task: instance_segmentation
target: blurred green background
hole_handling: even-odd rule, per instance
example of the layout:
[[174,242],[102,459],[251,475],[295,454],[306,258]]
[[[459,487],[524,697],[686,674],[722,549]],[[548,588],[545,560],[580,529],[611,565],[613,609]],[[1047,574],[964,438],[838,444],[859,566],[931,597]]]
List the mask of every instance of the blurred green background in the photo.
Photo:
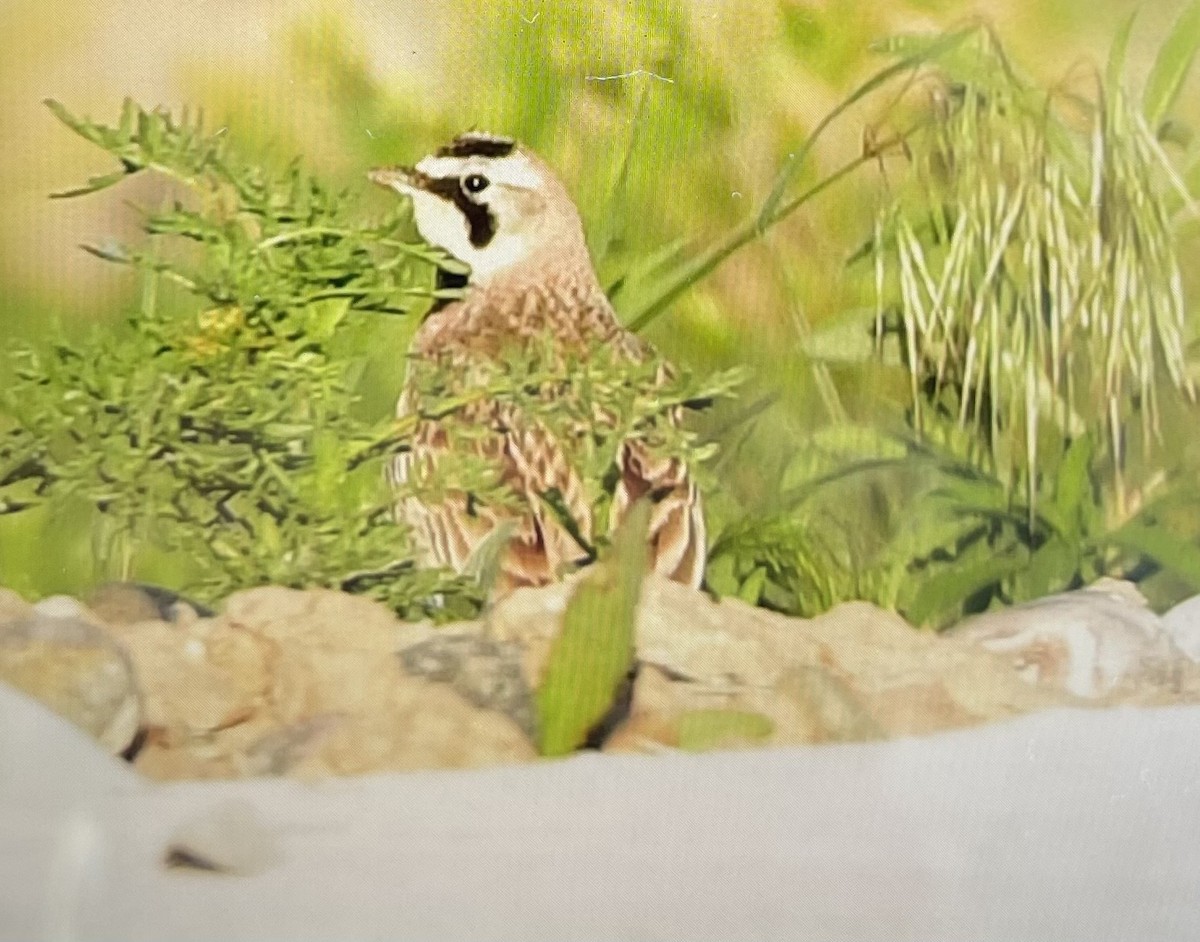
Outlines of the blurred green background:
[[[6,340],[43,335],[51,325],[78,332],[113,321],[136,297],[136,278],[79,250],[79,243],[136,238],[138,218],[128,202],[153,202],[156,183],[142,179],[80,200],[50,201],[46,196],[111,168],[105,156],[65,131],[40,103],[53,96],[77,113],[112,118],[126,94],[146,105],[203,106],[211,126],[227,127],[244,154],[280,164],[299,154],[323,179],[367,192],[364,171],[375,164],[412,161],[462,129],[477,128],[516,135],[549,159],[577,197],[607,281],[672,243],[701,247],[758,211],[781,165],[822,117],[883,62],[869,44],[893,34],[951,27],[979,17],[993,24],[1020,67],[1047,85],[1102,67],[1113,36],[1133,11],[1139,13],[1129,52],[1130,74],[1142,74],[1184,3],[1174,0],[1145,5],[1127,0],[1028,0],[1024,2],[731,0],[394,2],[98,2],[84,6],[5,0],[0,51],[0,330]],[[735,502],[744,513],[772,506],[786,459],[830,419],[870,420],[882,384],[902,388],[902,377],[858,367],[832,370],[834,402],[800,351],[803,336],[872,301],[869,272],[846,270],[846,259],[870,233],[879,194],[890,179],[887,159],[825,193],[686,293],[646,331],[668,357],[701,370],[746,363],[754,370],[754,391],[770,390],[780,397],[742,459],[723,467],[723,490],[711,503]],[[0,582],[30,595],[74,590],[104,576],[91,567],[87,517],[37,512],[0,518]],[[861,153],[864,139],[889,130],[886,96],[865,102],[824,135],[800,179],[813,181]],[[363,409],[389,411],[400,385],[408,324],[381,319]],[[1200,96],[1195,75],[1181,99],[1185,119],[1200,124]],[[632,155],[619,213],[611,196],[627,149]],[[1184,264],[1190,298],[1200,289],[1200,266]],[[616,297],[618,308],[636,302],[636,277]],[[169,581],[181,573],[168,568],[139,574]],[[733,410],[704,419],[715,428],[737,413]],[[371,192],[364,198],[382,209],[390,196]]]

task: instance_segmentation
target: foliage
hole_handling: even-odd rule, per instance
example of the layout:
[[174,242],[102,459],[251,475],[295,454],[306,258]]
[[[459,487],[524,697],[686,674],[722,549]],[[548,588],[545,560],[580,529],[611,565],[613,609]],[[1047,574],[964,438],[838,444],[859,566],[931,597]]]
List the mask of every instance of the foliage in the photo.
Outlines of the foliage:
[[748,711],[715,709],[687,711],[679,718],[679,748],[688,751],[704,751],[734,744],[766,740],[774,731],[774,724],[763,714]]
[[[402,238],[407,220],[397,212],[370,226],[356,222],[348,194],[332,194],[295,165],[278,178],[234,158],[221,135],[205,135],[201,122],[143,110],[128,101],[117,128],[78,120],[54,102],[50,107],[76,132],[119,158],[121,169],[62,196],[82,196],[149,169],[178,183],[163,209],[144,216],[149,248],[88,247],[96,255],[140,269],[146,281],[143,303],[121,332],[99,332],[82,344],[58,340],[49,350],[22,348],[16,355],[16,382],[4,395],[3,406],[12,423],[0,453],[3,512],[74,498],[98,510],[99,553],[113,576],[131,577],[147,545],[189,558],[198,590],[211,599],[253,584],[326,585],[371,593],[405,613],[460,617],[476,610],[487,583],[419,569],[390,516],[395,496],[381,486],[380,459],[403,449],[421,419],[436,417],[459,439],[494,433],[473,420],[470,405],[484,398],[514,408],[579,448],[569,455],[600,514],[612,497],[614,459],[621,440],[639,439],[698,468],[711,451],[673,420],[686,406],[727,393],[737,378],[727,374],[699,384],[682,375],[660,380],[660,361],[622,362],[601,350],[572,364],[560,362],[549,348],[514,349],[483,375],[460,376],[449,363],[413,363],[420,411],[391,423],[360,418],[355,386],[372,325],[363,313],[415,315],[433,299],[453,295],[430,285],[435,268],[461,274],[462,266],[432,249]],[[466,460],[440,463],[448,479],[421,486],[464,491],[485,502],[513,504],[492,467]],[[179,315],[159,299],[162,283],[179,286],[204,309]]]
[[[657,345],[698,373],[739,362],[753,366],[746,402],[714,408],[699,419],[700,442],[719,443],[719,485],[705,493],[713,542],[708,581],[715,589],[790,612],[810,613],[849,598],[866,597],[937,625],[991,603],[1076,584],[1101,571],[1150,577],[1160,604],[1200,585],[1196,556],[1194,412],[1178,393],[1197,372],[1192,360],[1173,378],[1162,339],[1151,330],[1152,362],[1136,355],[1148,321],[1132,299],[1123,323],[1130,345],[1111,345],[1113,372],[1076,360],[1056,401],[1048,378],[1036,384],[1032,462],[1024,380],[1002,371],[994,400],[986,371],[973,369],[967,390],[964,352],[943,307],[933,304],[920,262],[937,289],[955,231],[939,208],[986,192],[938,173],[935,156],[964,148],[954,134],[983,119],[1007,148],[989,170],[986,152],[967,153],[996,210],[996,184],[1054,178],[1041,197],[1044,217],[1061,207],[1070,239],[1034,243],[1041,258],[1074,251],[1078,274],[1106,270],[1087,255],[1093,155],[1105,154],[1100,180],[1137,183],[1136,162],[1155,167],[1147,203],[1129,188],[1126,209],[1168,215],[1170,247],[1158,237],[1160,274],[1200,219],[1187,203],[1200,188],[1200,158],[1181,113],[1195,106],[1183,90],[1195,52],[1197,6],[1188,7],[1139,89],[1126,80],[1133,19],[1119,32],[1103,76],[1076,70],[1048,90],[1029,80],[979,32],[965,32],[950,46],[904,36],[873,47],[892,59],[874,69],[863,37],[880,35],[929,4],[741,4],[711,24],[688,3],[611,4],[596,0],[519,17],[511,3],[471,3],[469,24],[447,41],[446,61],[471,63],[450,73],[436,101],[401,78],[378,81],[351,22],[328,14],[294,28],[277,86],[265,86],[261,69],[201,69],[186,78],[190,97],[211,102],[243,147],[306,153],[326,179],[359,179],[363,167],[424,151],[427,145],[472,124],[515,133],[558,166],[580,203],[603,276],[625,320],[641,320]],[[407,320],[345,314],[333,332],[352,398],[351,418],[385,413],[397,384],[389,350],[357,340],[362,331]],[[1021,276],[1040,277],[1013,237],[987,292],[960,283],[958,298],[1000,310],[1048,311]],[[1169,281],[1136,275],[1168,329],[1199,282],[1185,266],[1177,298]],[[160,318],[201,331],[196,309],[179,321],[180,287],[164,272],[146,279],[146,295]],[[870,187],[881,177],[887,185],[877,235],[840,278],[833,265],[871,227]],[[1035,339],[1051,322],[1031,317],[1011,352],[1003,329],[991,351],[1041,366]],[[1076,376],[1120,390],[1119,437]],[[1041,4],[1029,22],[1055,17],[1053,45],[1067,32],[1074,50],[1088,42],[1061,5]],[[929,314],[928,348],[902,346],[904,316],[915,319],[918,299]],[[367,514],[385,502],[369,460],[353,474]],[[885,341],[875,353],[875,251],[882,257]],[[835,104],[906,58],[912,61],[844,112]],[[416,257],[394,271],[428,294],[429,266]],[[2,491],[13,504],[41,500],[36,477]],[[197,244],[182,254],[156,234],[151,255],[195,263]],[[1153,133],[1111,140],[1114,119]],[[960,246],[959,272],[988,268]],[[1051,39],[1016,33],[1020,46],[1045,50]],[[842,200],[814,199],[835,183],[848,187]],[[997,225],[972,244],[999,247]],[[356,231],[351,198],[338,225]],[[908,258],[908,301],[901,290],[902,252]],[[835,108],[844,116],[834,126],[820,120]],[[1000,115],[991,95],[1015,107]],[[228,306],[204,300],[198,313]],[[416,294],[396,306],[425,304]],[[272,106],[286,91],[289,109]]]
[[[1185,350],[1190,339],[1172,211],[1191,202],[1159,135],[1200,36],[1187,31],[1195,10],[1187,13],[1163,46],[1140,111],[1121,81],[1120,51],[1091,98],[1062,86],[1046,92],[1020,77],[988,30],[976,32],[971,43],[938,52],[937,69],[920,82],[925,117],[904,137],[911,173],[885,200],[872,241],[855,258],[874,258],[877,310],[856,312],[861,337],[874,329],[881,361],[902,370],[909,391],[905,427],[861,441],[838,461],[811,454],[790,469],[805,482],[798,500],[782,515],[733,527],[715,550],[735,592],[791,611],[859,592],[901,610],[916,623],[940,624],[999,599],[1011,603],[1087,582],[1104,573],[1135,574],[1166,567],[1198,590],[1194,540],[1164,532],[1155,497],[1171,494],[1174,504],[1195,492],[1193,463],[1162,440],[1162,414],[1190,411],[1195,391]],[[847,509],[847,486],[877,507],[873,529]],[[831,586],[828,572],[850,565],[857,577]],[[928,39],[892,41],[896,51],[928,49]],[[843,535],[861,529],[877,537],[858,549]]]
[[[564,353],[549,342],[511,345],[491,361],[461,364],[431,360],[413,364],[410,374],[412,400],[424,415],[436,415],[457,459],[453,462],[438,462],[412,475],[400,491],[427,501],[440,501],[447,492],[471,493],[474,502],[512,509],[527,499],[502,478],[502,467],[482,457],[487,442],[494,439],[497,416],[514,415],[547,433],[560,447],[567,464],[579,475],[583,499],[591,509],[595,534],[607,533],[608,513],[616,485],[618,451],[624,442],[642,442],[656,457],[677,459],[690,468],[701,489],[710,482],[704,465],[717,450],[680,422],[685,409],[710,405],[715,399],[730,396],[743,377],[740,371],[724,371],[701,380],[666,367],[657,356],[634,361],[614,346]],[[597,547],[587,545],[557,494],[543,494],[541,498],[594,557]],[[482,416],[471,406],[486,398],[488,411]]]
[[923,577],[906,610],[914,621],[935,623],[997,597],[1010,603],[1088,582],[1103,573],[1127,574],[1151,559],[1161,566],[1172,560],[1137,551],[1116,535],[1132,522],[1150,494],[1175,477],[1174,487],[1190,488],[1190,475],[1162,445],[1161,401],[1186,410],[1196,397],[1184,350],[1190,339],[1169,199],[1186,194],[1157,134],[1181,79],[1170,51],[1183,29],[1193,50],[1200,39],[1190,28],[1188,13],[1164,45],[1140,111],[1122,82],[1117,57],[1091,99],[1055,89],[1045,93],[1021,79],[988,32],[975,58],[945,64],[952,83],[943,86],[944,117],[911,141],[916,199],[895,198],[884,210],[874,248],[881,299],[898,298],[895,327],[910,386],[910,421],[917,436],[935,443],[940,475],[924,506],[929,519],[956,522],[947,558],[914,557],[912,569]]
[[[262,581],[294,585],[343,585],[375,594],[405,613],[467,614],[478,604],[478,589],[443,574],[420,573],[408,560],[380,481],[378,458],[403,442],[404,427],[357,417],[354,384],[359,355],[371,338],[364,312],[412,314],[427,305],[434,266],[454,265],[426,247],[401,238],[407,223],[399,211],[368,227],[355,223],[348,193],[331,193],[296,164],[277,176],[236,160],[221,133],[205,133],[202,120],[148,112],[127,101],[117,127],[77,119],[53,102],[50,107],[73,130],[117,157],[122,168],[64,196],[88,194],[146,170],[171,181],[162,209],[145,213],[146,248],[86,247],[96,255],[137,268],[143,274],[143,301],[121,330],[98,330],[82,341],[57,340],[46,349],[27,346],[16,351],[16,382],[4,391],[3,410],[11,422],[0,447],[1,508],[8,513],[41,502],[95,507],[102,576],[127,578],[138,570],[139,555],[154,546],[186,558],[197,590],[210,599]],[[185,302],[173,306],[163,295],[181,287]]]
[[1033,510],[1049,469],[1038,465],[1039,445],[1089,433],[1098,439],[1107,432],[1108,459],[1121,505],[1125,442],[1134,423],[1148,447],[1159,430],[1158,396],[1165,384],[1191,399],[1195,394],[1183,360],[1186,329],[1180,270],[1165,198],[1172,171],[1149,124],[1119,85],[1105,90],[1094,107],[1074,96],[1069,104],[1087,109],[1088,133],[1073,135],[1058,111],[1064,103],[1019,79],[988,32],[968,70],[955,63],[964,80],[936,91],[946,114],[909,139],[917,186],[887,203],[874,244],[881,305],[899,296],[897,330],[911,389],[912,424],[922,435],[929,411],[950,418],[987,444],[978,456],[1006,486],[1019,487]]
[[636,613],[643,577],[649,561],[645,536],[650,520],[650,504],[642,500],[632,508],[614,536],[611,555],[589,572],[574,590],[563,617],[562,630],[554,640],[536,697],[539,726],[539,750],[543,755],[556,756],[575,751],[609,711],[617,691],[633,666]]

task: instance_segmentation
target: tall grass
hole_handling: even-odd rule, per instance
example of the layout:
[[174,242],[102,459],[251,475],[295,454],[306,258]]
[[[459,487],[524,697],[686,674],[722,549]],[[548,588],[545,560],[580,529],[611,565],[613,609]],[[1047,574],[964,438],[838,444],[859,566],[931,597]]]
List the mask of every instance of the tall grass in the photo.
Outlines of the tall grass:
[[[970,67],[960,58],[950,72],[965,79],[932,90],[944,117],[910,139],[917,186],[882,209],[875,252],[881,324],[886,320],[884,306],[895,295],[915,431],[922,435],[933,410],[949,411],[958,427],[975,429],[987,443],[991,469],[1007,484],[1023,488],[1031,515],[1044,484],[1038,449],[1048,435],[1069,440],[1089,432],[1105,438],[1118,518],[1127,514],[1126,441],[1131,424],[1141,433],[1144,452],[1161,440],[1159,399],[1165,388],[1194,399],[1184,351],[1188,336],[1180,266],[1167,199],[1173,193],[1187,196],[1146,115],[1120,84],[1107,85],[1095,74],[1096,96],[1090,101],[1061,88],[1042,91],[1019,78],[990,33],[983,31],[971,53]],[[1085,127],[1073,132],[1062,112],[1073,109]]]

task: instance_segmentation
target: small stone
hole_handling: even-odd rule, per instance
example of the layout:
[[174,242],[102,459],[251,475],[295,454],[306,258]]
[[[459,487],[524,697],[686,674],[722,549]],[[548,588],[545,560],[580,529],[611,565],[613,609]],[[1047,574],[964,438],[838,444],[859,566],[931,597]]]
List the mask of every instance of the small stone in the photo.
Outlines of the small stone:
[[109,625],[120,626],[148,621],[163,621],[172,623],[191,622],[198,618],[209,618],[215,614],[212,610],[171,590],[148,584],[128,582],[117,582],[101,585],[88,596],[88,607]]
[[1062,689],[1079,698],[1092,700],[1144,693],[1148,690],[1177,688],[1180,682],[1177,668],[1178,652],[1161,622],[1132,584],[1106,579],[1088,588],[1054,595],[1016,606],[976,616],[951,630],[952,636],[1008,657],[1015,672],[1031,683]]
[[1200,594],[1179,603],[1162,616],[1163,627],[1168,632],[1177,648],[1191,661],[1200,663]]
[[247,876],[262,873],[281,861],[277,835],[266,824],[257,810],[246,801],[228,800],[209,809],[184,822],[173,834],[164,853],[163,863],[169,868],[183,868],[229,875]]
[[52,595],[42,599],[33,605],[33,609],[36,614],[47,618],[91,620],[91,614],[85,605],[72,597],[64,595]]
[[33,606],[16,593],[0,587],[0,624],[28,617],[33,613]]
[[506,714],[532,737],[536,723],[532,695],[523,675],[520,646],[513,643],[502,643],[470,634],[439,634],[400,651],[401,662],[408,673],[435,682],[448,683],[469,702],[476,706]]
[[156,621],[162,618],[158,608],[148,596],[129,583],[109,583],[98,588],[88,597],[89,607],[108,623],[115,626],[119,626],[148,621]]
[[[0,680],[20,689],[87,732],[112,754],[123,753],[135,739],[141,720],[141,700],[130,658],[122,647],[97,626],[75,617],[51,617],[36,609],[33,616],[0,626]],[[66,604],[57,601],[45,607],[51,611],[68,610]]]

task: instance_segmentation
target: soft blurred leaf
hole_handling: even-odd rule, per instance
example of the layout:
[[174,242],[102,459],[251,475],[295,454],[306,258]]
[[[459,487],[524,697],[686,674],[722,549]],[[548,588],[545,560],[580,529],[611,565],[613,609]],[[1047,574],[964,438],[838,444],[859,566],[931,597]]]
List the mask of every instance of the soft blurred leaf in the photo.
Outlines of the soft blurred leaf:
[[912,72],[921,66],[938,58],[961,44],[978,30],[973,26],[966,29],[938,35],[906,54],[898,61],[876,72],[838,103],[836,107],[826,114],[799,147],[791,154],[778,174],[769,195],[758,212],[757,227],[763,231],[777,220],[777,212],[800,167],[804,165],[814,145],[826,128],[852,106],[884,86],[897,76]]
[[1193,2],[1179,17],[1171,32],[1161,46],[1147,82],[1143,98],[1143,110],[1151,128],[1157,131],[1175,103],[1193,64],[1197,51],[1200,47],[1200,3]]
[[634,653],[634,629],[641,584],[648,561],[647,531],[650,511],[648,502],[641,502],[633,507],[613,537],[611,555],[595,567],[577,586],[564,613],[562,630],[553,645],[536,699],[539,722],[539,749],[544,756],[564,755],[578,748],[591,730],[611,708],[615,694],[632,666]]
[[1110,46],[1106,69],[1105,84],[1110,89],[1116,89],[1121,84],[1125,68],[1129,41],[1138,12],[1134,10],[1123,22],[1115,34]]
[[971,553],[963,555],[954,560],[953,565],[932,574],[923,574],[917,584],[912,602],[905,609],[904,614],[914,625],[940,627],[945,618],[956,614],[963,601],[978,592],[996,584],[1027,566],[1029,561],[1028,557],[1010,550],[998,553],[981,542]]
[[1107,542],[1122,549],[1147,556],[1154,560],[1161,566],[1187,581],[1194,591],[1200,591],[1200,546],[1194,541],[1176,536],[1161,526],[1151,526],[1139,523],[1131,523],[1108,535]]
[[703,751],[740,744],[759,742],[768,738],[774,731],[774,725],[769,718],[761,714],[747,711],[710,709],[689,711],[680,717],[678,730],[679,748],[689,751]]

